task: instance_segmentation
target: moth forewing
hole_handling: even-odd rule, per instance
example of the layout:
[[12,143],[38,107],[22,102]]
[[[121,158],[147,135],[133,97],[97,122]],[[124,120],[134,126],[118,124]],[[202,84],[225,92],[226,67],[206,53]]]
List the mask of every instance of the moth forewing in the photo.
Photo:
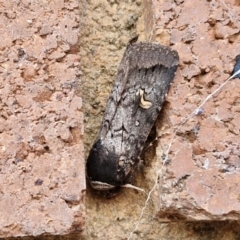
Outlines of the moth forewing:
[[177,52],[172,50],[168,47],[159,44],[147,43],[134,43],[128,45],[121,62],[119,68],[106,108],[101,127],[98,137],[89,154],[87,161],[87,174],[93,188],[100,190],[108,190],[131,182],[138,162],[138,158],[162,106],[176,72],[179,60]]

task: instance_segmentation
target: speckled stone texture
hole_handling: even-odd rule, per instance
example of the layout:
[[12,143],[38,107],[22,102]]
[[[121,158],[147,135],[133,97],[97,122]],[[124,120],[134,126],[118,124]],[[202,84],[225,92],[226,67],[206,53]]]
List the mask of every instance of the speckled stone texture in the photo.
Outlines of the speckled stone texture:
[[[163,220],[214,220],[239,219],[240,215],[240,120],[240,80],[236,79],[229,82],[202,107],[203,113],[190,118],[177,132],[169,151],[169,162],[164,166],[160,166],[159,191],[159,199],[157,205],[157,211]],[[156,20],[156,38],[159,42],[163,35],[167,43],[180,53],[180,65],[175,80],[167,100],[166,108],[167,112],[158,123],[158,132],[160,139],[160,144],[158,150],[159,162],[161,162],[173,137],[173,133],[185,118],[190,114],[205,100],[207,96],[220,86],[231,74],[235,61],[235,56],[240,53],[240,38],[239,34],[240,24],[240,1],[229,0],[221,1],[182,0],[176,1],[153,1],[153,7]]]
[[[122,55],[130,39],[138,34],[140,41],[155,41],[154,37],[156,32],[158,42],[170,46],[171,29],[176,30],[174,26],[168,27],[168,21],[161,27],[156,26],[153,14],[158,6],[150,4],[151,0],[123,0],[119,1],[111,0],[85,1],[79,1],[80,8],[81,34],[81,63],[83,90],[83,105],[85,112],[84,128],[85,132],[84,140],[86,149],[90,148],[98,133],[105,107]],[[159,196],[164,196],[175,205],[174,209],[178,211],[174,198],[174,194],[167,195],[167,191],[170,193],[174,191],[174,184],[166,185],[164,195],[159,195],[156,190],[151,194],[151,198],[144,207],[147,197],[145,193],[131,189],[123,188],[114,196],[107,198],[88,187],[86,194],[86,207],[87,211],[86,228],[82,239],[100,240],[98,239],[124,240],[128,239],[135,240],[153,240],[157,239],[166,240],[235,240],[240,238],[240,221],[202,221],[186,222],[182,221],[172,222],[179,216],[175,211],[171,222],[162,222],[156,216],[154,207],[159,207]],[[132,184],[143,189],[148,193],[153,188],[162,158],[161,152],[166,152],[174,126],[169,121],[169,116],[174,117],[170,104],[166,103],[162,113],[157,122],[158,134],[164,131],[164,126],[170,125],[164,135],[159,139],[157,151],[158,159],[155,155],[155,147],[146,146],[146,152]],[[177,77],[169,96],[170,102],[177,85],[179,90],[189,88],[189,80],[182,80],[180,73],[185,65],[181,62]],[[226,63],[229,70],[226,74],[228,77],[234,63],[232,55]],[[212,91],[211,87],[204,89],[199,89],[205,96]],[[191,112],[192,108],[185,111],[181,104],[177,109],[179,115],[183,111]],[[198,116],[200,120],[208,110],[208,103],[203,109],[203,114]],[[75,239],[81,239],[73,237],[64,237],[60,240]],[[174,1],[162,1],[158,2],[169,2],[175,8]],[[203,53],[211,56],[212,52],[206,52],[203,48]],[[225,81],[214,77],[214,82]],[[158,16],[163,16],[160,8]],[[201,1],[206,3],[210,7],[209,1]],[[139,216],[144,208],[140,221]],[[179,51],[183,59],[183,51]],[[190,91],[194,91],[195,87],[191,87]],[[188,15],[192,17],[190,9]],[[129,234],[134,231],[131,238]],[[174,100],[175,105],[179,100]],[[225,7],[223,3],[220,9]],[[231,82],[236,84],[237,80]],[[143,22],[143,14],[145,17]],[[34,240],[30,238],[26,240]]]
[[58,0],[52,1],[34,1],[26,0],[20,1],[15,0],[11,1],[1,1],[0,26],[0,107],[1,111],[0,120],[0,237],[36,235],[47,234],[61,235],[83,230],[85,219],[84,199],[85,193],[85,174],[83,148],[83,124],[82,101],[80,92],[79,49],[78,43],[79,27],[79,12],[77,0],[69,1]]

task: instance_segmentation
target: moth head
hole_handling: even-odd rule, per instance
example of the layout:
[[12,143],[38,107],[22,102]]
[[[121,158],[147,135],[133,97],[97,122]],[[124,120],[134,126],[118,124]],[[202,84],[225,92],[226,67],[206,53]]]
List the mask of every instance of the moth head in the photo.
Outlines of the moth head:
[[89,154],[86,165],[87,169],[87,174],[90,184],[93,188],[97,190],[104,191],[111,190],[117,188],[125,183],[125,175],[124,168],[119,167],[118,162],[119,156],[113,151],[115,150],[109,151],[108,149],[101,140],[97,140],[99,141],[95,142]]

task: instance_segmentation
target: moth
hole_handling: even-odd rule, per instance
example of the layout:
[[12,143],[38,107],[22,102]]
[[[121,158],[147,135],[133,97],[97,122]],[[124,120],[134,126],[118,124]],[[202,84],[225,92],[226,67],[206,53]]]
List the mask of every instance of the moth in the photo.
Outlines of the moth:
[[144,42],[140,43],[134,43],[130,42],[126,49],[120,64],[116,78],[109,98],[107,104],[101,127],[97,138],[90,151],[86,165],[88,178],[92,187],[98,190],[110,190],[128,183],[131,183],[138,163],[138,158],[140,154],[157,117],[164,103],[167,94],[176,72],[179,61],[179,57],[177,52],[172,50],[168,47],[157,44]]

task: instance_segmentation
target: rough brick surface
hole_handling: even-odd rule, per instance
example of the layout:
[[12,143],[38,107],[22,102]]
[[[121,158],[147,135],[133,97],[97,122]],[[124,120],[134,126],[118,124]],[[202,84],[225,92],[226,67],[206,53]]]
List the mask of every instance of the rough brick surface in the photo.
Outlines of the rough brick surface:
[[[240,113],[240,81],[236,79],[229,82],[202,107],[204,113],[192,117],[179,129],[170,148],[169,163],[161,169],[159,188],[158,214],[167,219],[202,220],[214,220],[239,219],[240,215],[239,187],[240,175],[240,125],[239,121]],[[167,107],[168,113],[159,122],[159,134],[162,148],[158,150],[159,158],[168,148],[174,131],[188,115],[192,113],[208,95],[220,86],[231,74],[235,61],[235,56],[240,54],[240,39],[239,35],[240,23],[240,9],[238,1],[200,1],[183,0],[163,2],[153,1],[156,19],[157,37],[158,41],[163,29],[172,48],[178,51],[180,56],[180,67],[169,95]]]
[[[88,1],[80,0],[81,32],[81,68],[83,72],[83,95],[85,114],[85,145],[89,149],[95,138],[98,132],[105,106],[118,66],[127,43],[136,33],[140,35],[140,39],[144,40],[154,39],[155,31],[157,35],[157,40],[164,44],[169,45],[172,37],[171,28],[165,23],[161,28],[156,25],[152,13],[156,11],[157,5],[152,6],[152,0],[139,0],[135,1],[123,0],[119,1],[109,0]],[[191,240],[204,240],[202,239],[214,240],[218,239],[225,240],[234,240],[239,239],[240,233],[240,225],[239,221],[218,221],[172,222],[164,223],[159,221],[155,214],[154,204],[158,205],[159,195],[157,191],[152,192],[149,202],[144,209],[144,205],[147,197],[146,194],[132,189],[123,188],[116,195],[111,198],[107,198],[99,194],[88,186],[86,195],[87,217],[86,230],[84,233],[84,239],[138,240],[143,239],[180,240],[178,239]],[[158,165],[161,159],[155,157],[155,148],[146,146],[147,152],[137,173],[132,184],[143,189],[147,192],[151,190],[157,177]],[[173,125],[171,123],[168,131],[159,139],[158,150],[158,155],[160,158],[160,150],[166,151]],[[188,80],[184,81],[179,78],[181,71],[179,71],[174,86],[180,85],[178,91],[185,88],[185,84],[189,85]],[[163,115],[167,116],[164,121],[168,120],[168,116],[174,117],[174,113],[165,110],[170,110],[171,104],[167,104],[163,110]],[[234,55],[227,62],[230,71],[233,64]],[[179,0],[171,1],[161,1],[158,2],[170,2],[170,6],[175,2],[179,3],[184,1]],[[179,51],[182,59],[191,49],[185,51],[187,52]],[[165,189],[164,195],[167,196],[165,191],[172,191],[172,184]],[[144,35],[142,31],[144,24],[147,37],[144,39]],[[142,10],[144,10],[145,20],[145,24],[142,21]],[[131,239],[129,236],[139,222],[137,230],[133,232]],[[164,124],[161,117],[160,117],[156,124]],[[180,103],[178,111],[185,111]],[[169,194],[169,200],[173,199],[173,194]],[[140,221],[139,217],[143,208],[144,210]],[[204,106],[204,114],[199,118],[203,117],[207,110]],[[163,141],[166,136],[167,139],[163,146]],[[201,1],[216,3],[217,1]],[[159,16],[163,16],[159,9]],[[207,53],[203,50],[202,56]],[[165,129],[159,129],[160,133]],[[178,100],[174,101],[176,105]],[[158,127],[163,128],[164,125]],[[173,217],[177,217],[176,213]],[[171,101],[171,94],[169,98]],[[210,82],[211,78],[207,81]]]
[[48,234],[66,234],[70,232],[82,230],[84,225],[84,209],[85,179],[83,145],[82,139],[83,133],[83,124],[82,101],[80,93],[78,38],[79,31],[78,0],[68,1],[25,1],[1,1],[0,26],[1,39],[0,44],[0,157],[0,237]]

